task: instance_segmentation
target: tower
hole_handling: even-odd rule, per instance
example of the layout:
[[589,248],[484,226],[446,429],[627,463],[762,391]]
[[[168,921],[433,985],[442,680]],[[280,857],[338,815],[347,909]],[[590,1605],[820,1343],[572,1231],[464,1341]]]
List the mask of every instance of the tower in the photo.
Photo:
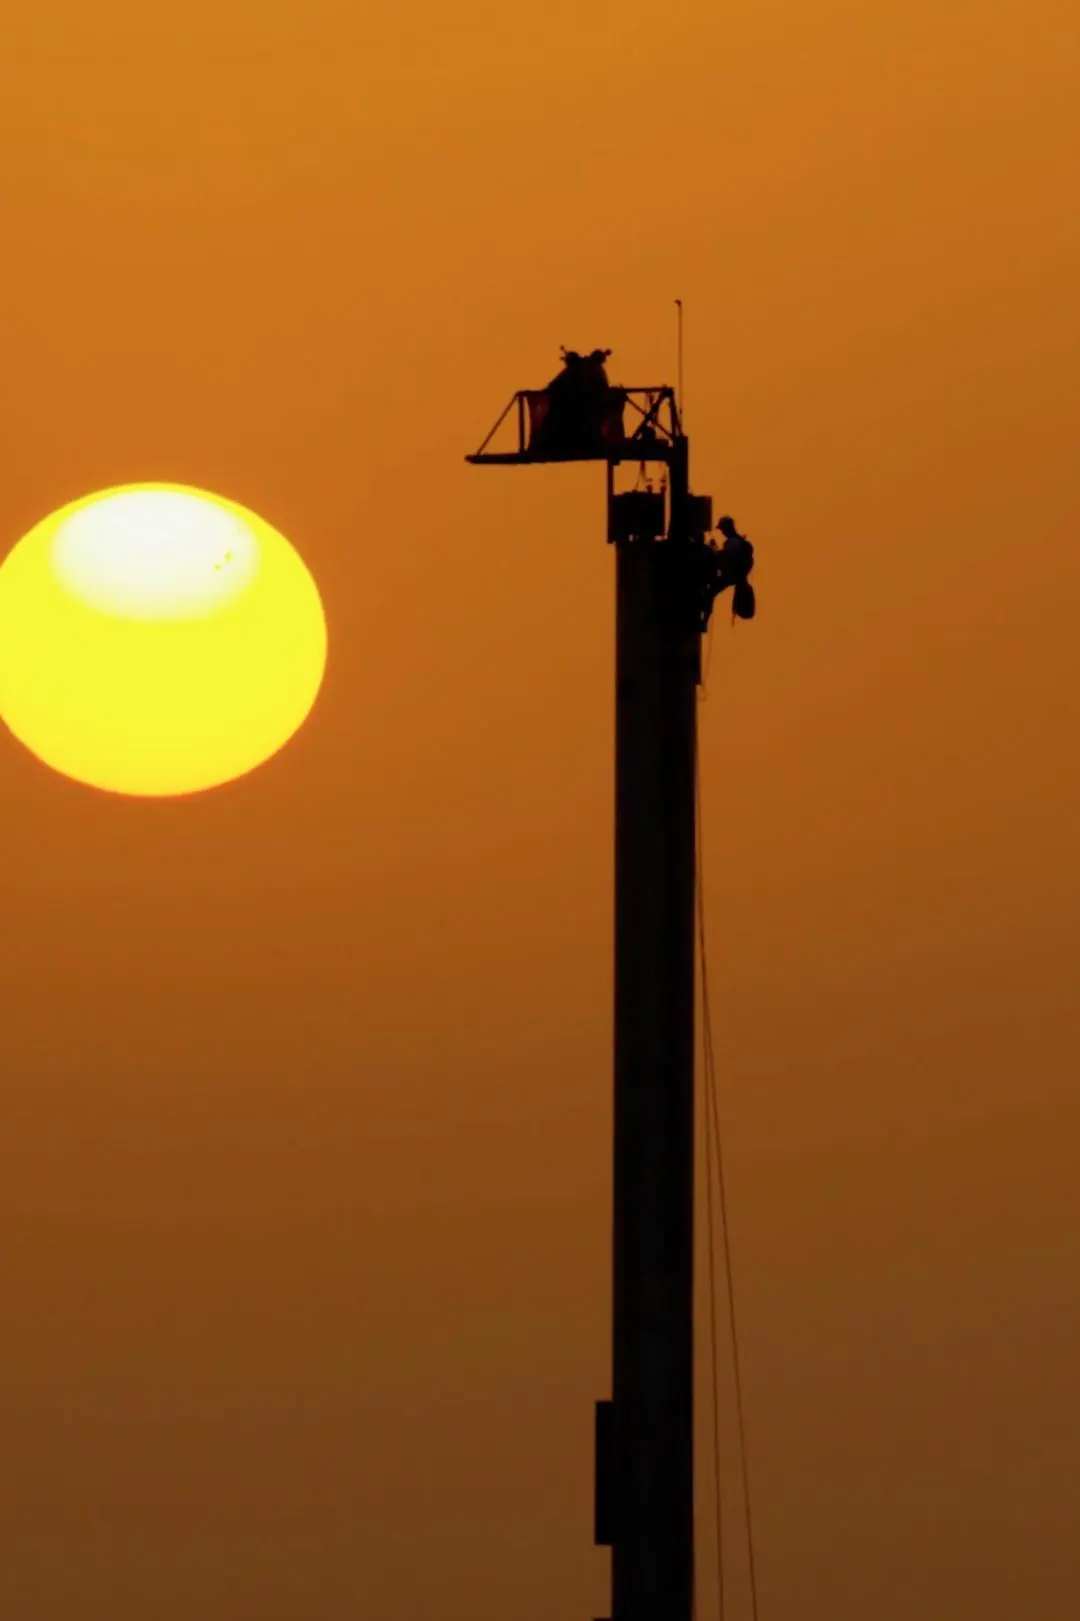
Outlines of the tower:
[[[518,391],[470,463],[511,466],[595,460],[607,465],[607,537],[616,555],[616,737],[613,1296],[612,1395],[596,1407],[595,1540],[612,1548],[612,1621],[693,1621],[693,1321],[695,952],[697,691],[701,670],[701,639],[718,592],[734,587],[736,612],[754,612],[748,579],[753,553],[744,539],[713,542],[711,501],[689,491],[689,447],[672,387],[614,388],[605,374],[609,350],[564,351],[564,368],[545,389]],[[644,489],[616,492],[616,469],[627,463],[657,470]],[[516,449],[489,449],[508,418],[516,425]]]

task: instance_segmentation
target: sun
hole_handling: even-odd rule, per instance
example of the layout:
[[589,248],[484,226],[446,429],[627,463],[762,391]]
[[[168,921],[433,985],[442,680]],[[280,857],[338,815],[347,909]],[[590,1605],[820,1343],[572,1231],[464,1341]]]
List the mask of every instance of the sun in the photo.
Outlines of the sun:
[[129,796],[189,795],[234,780],[266,761],[297,731],[313,706],[325,671],[327,627],[317,587],[299,554],[272,525],[234,501],[180,484],[146,483],[113,488],[79,499],[45,518],[17,543],[0,567],[0,719],[34,755],[62,774],[96,788]]

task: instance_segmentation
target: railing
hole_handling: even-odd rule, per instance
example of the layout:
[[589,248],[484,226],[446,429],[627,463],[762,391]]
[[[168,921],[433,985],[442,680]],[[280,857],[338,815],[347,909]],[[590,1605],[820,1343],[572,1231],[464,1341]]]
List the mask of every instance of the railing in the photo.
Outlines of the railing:
[[[682,432],[674,390],[666,386],[655,388],[607,388],[598,392],[555,395],[551,389],[519,391],[514,395],[476,453],[465,458],[471,463],[508,465],[570,461],[670,461]],[[489,449],[512,412],[516,429],[516,449]]]

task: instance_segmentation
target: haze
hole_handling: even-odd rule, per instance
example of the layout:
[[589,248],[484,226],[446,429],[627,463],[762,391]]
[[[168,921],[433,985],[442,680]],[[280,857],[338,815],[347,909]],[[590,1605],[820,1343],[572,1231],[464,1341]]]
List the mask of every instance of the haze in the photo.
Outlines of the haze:
[[[1061,1621],[1076,1606],[1078,1074],[1077,496],[1080,63],[1072,0],[623,5],[347,5],[40,3],[7,23],[0,55],[3,545],[79,494],[135,479],[184,481],[248,504],[291,538],[318,580],[332,628],[328,681],[310,722],[279,758],[241,783],[194,800],[152,805],[94,794],[49,773],[10,740],[0,750],[3,1377],[0,1611],[20,1621],[294,1621],[297,1616],[585,1621],[607,1613],[607,1556],[591,1547],[591,1402],[607,1393],[613,584],[599,469],[493,472],[463,465],[515,388],[543,385],[565,345],[613,347],[612,376],[630,384],[673,380],[675,296],[687,306],[687,408],[695,481],[757,544],[759,620],[734,629],[718,614],[701,717],[709,912],[764,1621]],[[728,1621],[748,1612],[735,1548]]]

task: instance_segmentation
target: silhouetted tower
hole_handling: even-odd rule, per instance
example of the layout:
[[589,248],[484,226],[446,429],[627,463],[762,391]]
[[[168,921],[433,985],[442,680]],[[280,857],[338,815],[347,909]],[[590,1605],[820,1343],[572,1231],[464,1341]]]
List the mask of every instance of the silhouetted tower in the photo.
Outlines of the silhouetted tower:
[[[753,550],[710,541],[711,501],[689,491],[688,449],[673,388],[613,388],[606,377],[607,350],[586,355],[564,351],[564,369],[546,389],[516,394],[478,452],[467,460],[484,466],[603,460],[608,466],[608,540],[615,545],[617,572],[613,1339],[612,1399],[596,1404],[596,1542],[612,1547],[612,1621],[693,1621],[693,1334],[696,704],[702,635],[718,591],[734,586],[736,611],[750,618],[754,600],[747,579]],[[620,463],[659,464],[660,481],[639,479],[646,487],[616,494],[615,469]],[[517,448],[497,452],[488,448],[511,413],[516,413]]]

